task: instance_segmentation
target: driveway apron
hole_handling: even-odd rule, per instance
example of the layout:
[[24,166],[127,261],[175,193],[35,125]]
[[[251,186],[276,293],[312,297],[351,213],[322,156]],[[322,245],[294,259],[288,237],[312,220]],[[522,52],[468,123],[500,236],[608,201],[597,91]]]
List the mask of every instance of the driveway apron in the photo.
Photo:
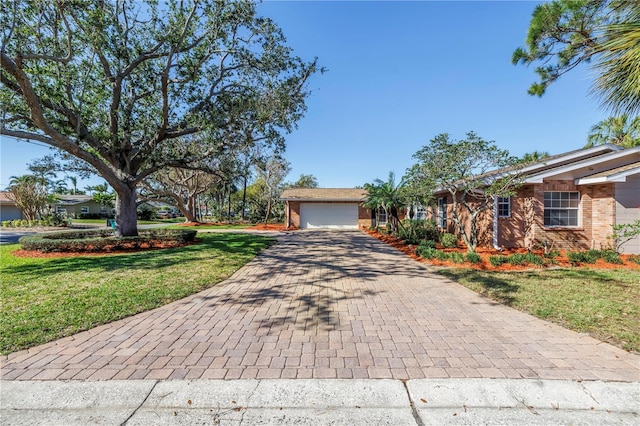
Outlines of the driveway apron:
[[24,351],[2,357],[2,379],[32,380],[185,379],[349,378],[525,378],[624,381],[640,381],[640,357],[607,344],[499,304],[431,272],[428,267],[359,231],[301,231],[281,235],[278,242],[221,284],[172,304]]

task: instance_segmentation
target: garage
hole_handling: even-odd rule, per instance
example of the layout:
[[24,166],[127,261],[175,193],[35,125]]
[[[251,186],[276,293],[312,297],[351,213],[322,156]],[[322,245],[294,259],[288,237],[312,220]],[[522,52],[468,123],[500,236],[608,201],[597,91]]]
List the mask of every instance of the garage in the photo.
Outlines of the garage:
[[300,228],[317,228],[340,229],[358,229],[358,205],[353,203],[301,203],[301,211]]
[[281,199],[285,204],[285,226],[289,229],[294,228],[311,229],[315,228],[334,229],[357,229],[371,226],[372,215],[371,210],[366,208],[362,205],[367,195],[366,190],[359,188],[291,188],[284,190]]

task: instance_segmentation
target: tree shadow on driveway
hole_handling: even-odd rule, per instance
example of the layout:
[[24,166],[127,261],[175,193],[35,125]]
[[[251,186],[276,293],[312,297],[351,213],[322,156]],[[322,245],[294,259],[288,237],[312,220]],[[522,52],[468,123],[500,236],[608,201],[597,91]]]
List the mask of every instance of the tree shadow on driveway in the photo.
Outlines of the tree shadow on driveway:
[[[426,267],[408,258],[402,253],[361,232],[341,231],[320,231],[306,232],[302,231],[280,237],[278,244],[260,254],[249,266],[249,270],[244,274],[231,278],[231,285],[205,298],[213,310],[230,304],[245,312],[255,312],[262,316],[259,328],[280,330],[284,328],[303,330],[318,328],[325,330],[337,330],[349,324],[340,324],[340,311],[349,311],[349,302],[379,295],[387,291],[394,281],[420,278],[429,273]],[[384,288],[379,284],[384,279]]]

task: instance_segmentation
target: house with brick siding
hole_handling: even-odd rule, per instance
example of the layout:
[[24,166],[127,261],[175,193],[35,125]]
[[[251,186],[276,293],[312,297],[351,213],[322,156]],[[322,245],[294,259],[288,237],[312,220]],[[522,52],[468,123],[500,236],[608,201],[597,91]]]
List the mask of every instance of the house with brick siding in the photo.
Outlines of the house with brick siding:
[[[508,248],[522,247],[531,249],[545,246],[556,249],[582,250],[607,248],[611,246],[612,225],[632,223],[640,219],[640,147],[626,149],[613,145],[607,144],[587,149],[583,149],[552,156],[518,170],[524,177],[523,184],[514,196],[506,198],[496,197],[493,210],[486,211],[478,221],[480,245],[485,247]],[[435,193],[436,205],[432,214],[440,228],[449,232],[455,232],[451,219],[453,206],[450,194],[444,190]],[[622,246],[623,254],[640,254],[640,238],[636,237]],[[508,169],[494,171],[491,175],[498,176],[502,173],[511,173]],[[460,217],[464,218],[464,212],[459,210]]]

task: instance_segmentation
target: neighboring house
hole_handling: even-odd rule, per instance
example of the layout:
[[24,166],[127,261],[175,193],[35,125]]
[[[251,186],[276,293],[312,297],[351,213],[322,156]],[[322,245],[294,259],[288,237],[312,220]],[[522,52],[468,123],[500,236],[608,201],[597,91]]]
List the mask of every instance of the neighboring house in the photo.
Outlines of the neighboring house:
[[56,194],[57,201],[52,206],[55,213],[65,215],[72,218],[80,218],[89,215],[106,217],[112,215],[112,208],[108,206],[104,206],[94,201],[92,196],[88,195],[72,195]]
[[285,225],[288,227],[303,228],[356,229],[370,227],[372,223],[372,211],[361,206],[367,195],[367,191],[363,189],[335,188],[293,188],[282,191],[281,200],[285,202]]
[[21,210],[17,206],[11,194],[8,192],[0,191],[0,221],[5,221],[19,219],[23,219],[24,217]]
[[[607,248],[611,246],[612,225],[632,223],[640,219],[640,147],[626,149],[613,145],[607,144],[591,148],[573,151],[550,157],[519,170],[524,176],[524,183],[513,197],[495,199],[493,211],[487,211],[478,219],[480,246],[537,248],[545,245],[550,248],[578,250]],[[432,213],[439,227],[453,232],[451,195],[446,191],[436,192],[436,208]],[[640,238],[636,237],[622,246],[624,254],[640,254]],[[507,169],[491,172],[490,177],[511,172]],[[462,218],[465,212],[460,211]]]

